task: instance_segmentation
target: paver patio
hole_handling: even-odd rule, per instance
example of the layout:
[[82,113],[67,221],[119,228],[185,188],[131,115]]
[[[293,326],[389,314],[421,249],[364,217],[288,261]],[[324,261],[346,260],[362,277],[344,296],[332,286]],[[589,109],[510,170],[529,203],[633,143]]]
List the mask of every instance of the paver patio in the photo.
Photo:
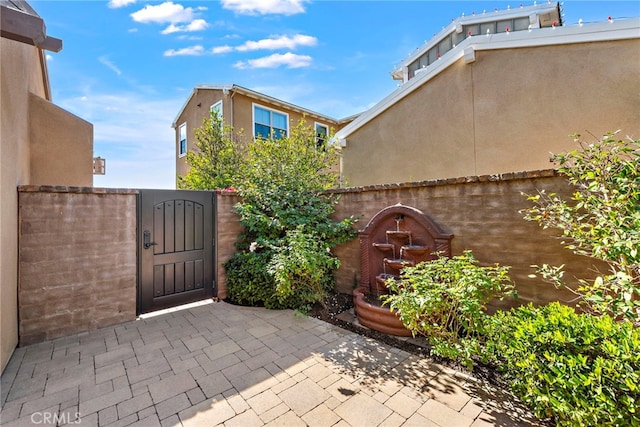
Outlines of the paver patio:
[[16,349],[2,377],[0,425],[8,427],[28,425],[137,426],[378,426],[440,426],[531,425],[532,418],[506,395],[489,384],[426,359],[315,319],[297,316],[290,310],[279,311],[236,306],[221,302],[204,304],[116,326]]

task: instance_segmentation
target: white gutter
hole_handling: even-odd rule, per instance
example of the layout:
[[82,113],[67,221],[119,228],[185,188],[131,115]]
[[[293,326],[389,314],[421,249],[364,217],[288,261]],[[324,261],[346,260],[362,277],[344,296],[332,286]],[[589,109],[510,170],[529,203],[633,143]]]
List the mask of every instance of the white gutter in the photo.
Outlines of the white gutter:
[[429,81],[462,58],[468,63],[475,61],[475,51],[545,46],[618,40],[640,38],[640,18],[631,18],[597,23],[536,29],[529,31],[519,31],[486,35],[480,35],[469,37],[445,54],[437,61],[426,68],[361,115],[348,125],[335,134],[335,138],[339,141],[341,146],[346,146],[346,138],[354,132]]
[[[452,33],[455,32],[460,33],[463,26],[479,24],[516,18],[523,18],[528,16],[532,24],[532,28],[539,28],[538,15],[555,11],[558,7],[558,2],[552,2],[533,6],[529,6],[503,10],[497,10],[489,12],[483,11],[483,13],[464,16],[455,19],[448,25],[436,34],[427,42],[413,52],[391,71],[392,76],[402,76],[403,69],[412,63],[430,49],[435,46]],[[535,22],[531,21],[535,17]]]

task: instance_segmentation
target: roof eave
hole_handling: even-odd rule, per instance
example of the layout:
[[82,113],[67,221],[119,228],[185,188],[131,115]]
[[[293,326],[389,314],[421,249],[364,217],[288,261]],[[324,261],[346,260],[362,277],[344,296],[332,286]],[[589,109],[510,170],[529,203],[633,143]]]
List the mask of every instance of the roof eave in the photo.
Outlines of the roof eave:
[[46,27],[42,18],[39,16],[30,8],[33,13],[27,13],[21,10],[4,5],[0,5],[0,36],[12,40],[37,47],[48,51],[59,52],[62,48],[62,40],[52,37],[46,35]]
[[370,109],[364,112],[352,122],[336,133],[336,137],[345,147],[347,137],[356,131],[392,106],[462,58],[471,51],[505,49],[509,48],[532,47],[617,40],[640,38],[640,18],[630,18],[608,22],[538,29],[532,32],[526,31],[494,34],[490,36],[480,35],[467,38],[454,49],[446,53],[436,62],[384,98]]

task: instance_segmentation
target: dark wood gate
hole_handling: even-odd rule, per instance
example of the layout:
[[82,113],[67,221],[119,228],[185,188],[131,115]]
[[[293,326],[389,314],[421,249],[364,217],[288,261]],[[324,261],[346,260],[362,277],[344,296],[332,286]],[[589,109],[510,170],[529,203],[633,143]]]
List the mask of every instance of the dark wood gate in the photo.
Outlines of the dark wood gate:
[[203,191],[163,190],[140,190],[138,209],[138,251],[139,255],[138,310],[139,314],[209,298],[217,293],[215,281],[214,238],[215,193]]

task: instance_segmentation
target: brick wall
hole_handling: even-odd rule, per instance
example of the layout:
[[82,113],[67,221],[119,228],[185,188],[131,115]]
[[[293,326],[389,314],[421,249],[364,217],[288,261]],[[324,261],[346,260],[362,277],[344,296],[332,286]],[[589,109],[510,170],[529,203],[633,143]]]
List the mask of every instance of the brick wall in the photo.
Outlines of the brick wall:
[[74,187],[55,187],[25,186],[19,188],[19,289],[18,293],[20,346],[136,319],[136,286],[137,278],[136,255],[136,206],[137,192],[133,190],[117,190]]
[[218,192],[217,203],[217,217],[216,221],[217,227],[217,239],[216,243],[217,255],[217,270],[218,298],[223,299],[227,297],[226,278],[226,273],[223,264],[232,257],[236,250],[235,245],[238,236],[243,229],[239,222],[240,218],[237,214],[233,213],[233,206],[241,199],[236,194],[222,191],[224,192]]
[[[476,258],[484,265],[498,263],[511,267],[510,276],[516,284],[521,302],[545,303],[558,300],[569,302],[574,295],[565,290],[558,290],[551,285],[529,277],[535,271],[529,266],[545,264],[567,265],[565,277],[570,283],[576,283],[574,277],[589,277],[592,273],[592,262],[587,258],[574,255],[562,245],[557,232],[542,229],[537,223],[525,221],[519,211],[532,205],[522,194],[535,194],[542,189],[569,197],[572,191],[565,179],[552,170],[430,181],[426,182],[392,185],[383,185],[337,190],[342,196],[335,215],[337,219],[349,215],[361,216],[358,229],[363,229],[371,218],[383,208],[399,203],[417,208],[431,216],[449,232],[453,233],[452,251],[455,256],[466,249],[472,250]],[[336,248],[335,252],[343,264],[337,274],[338,291],[349,293],[360,279],[359,245],[357,240]]]
[[[557,290],[551,285],[529,277],[534,271],[530,265],[547,263],[555,265],[567,264],[565,277],[570,283],[575,281],[574,277],[589,277],[592,273],[592,262],[587,258],[574,255],[562,245],[557,232],[542,229],[537,223],[525,221],[519,211],[531,205],[522,194],[536,194],[540,189],[570,197],[571,189],[565,179],[552,170],[429,181],[424,182],[362,187],[335,190],[341,197],[334,216],[338,220],[350,215],[359,217],[358,229],[363,229],[371,218],[383,208],[399,203],[419,209],[428,214],[449,232],[453,233],[452,251],[455,256],[466,249],[472,250],[476,258],[484,265],[498,263],[511,267],[510,276],[516,284],[522,304],[528,302],[544,303],[557,300],[569,302],[574,295],[565,290]],[[238,201],[237,196],[225,195],[218,198],[218,233],[219,287],[226,293],[222,263],[232,255],[235,249],[233,245],[241,229],[236,215],[231,213],[232,206]],[[360,242],[356,239],[333,250],[342,263],[336,275],[338,292],[350,293],[360,281]]]

